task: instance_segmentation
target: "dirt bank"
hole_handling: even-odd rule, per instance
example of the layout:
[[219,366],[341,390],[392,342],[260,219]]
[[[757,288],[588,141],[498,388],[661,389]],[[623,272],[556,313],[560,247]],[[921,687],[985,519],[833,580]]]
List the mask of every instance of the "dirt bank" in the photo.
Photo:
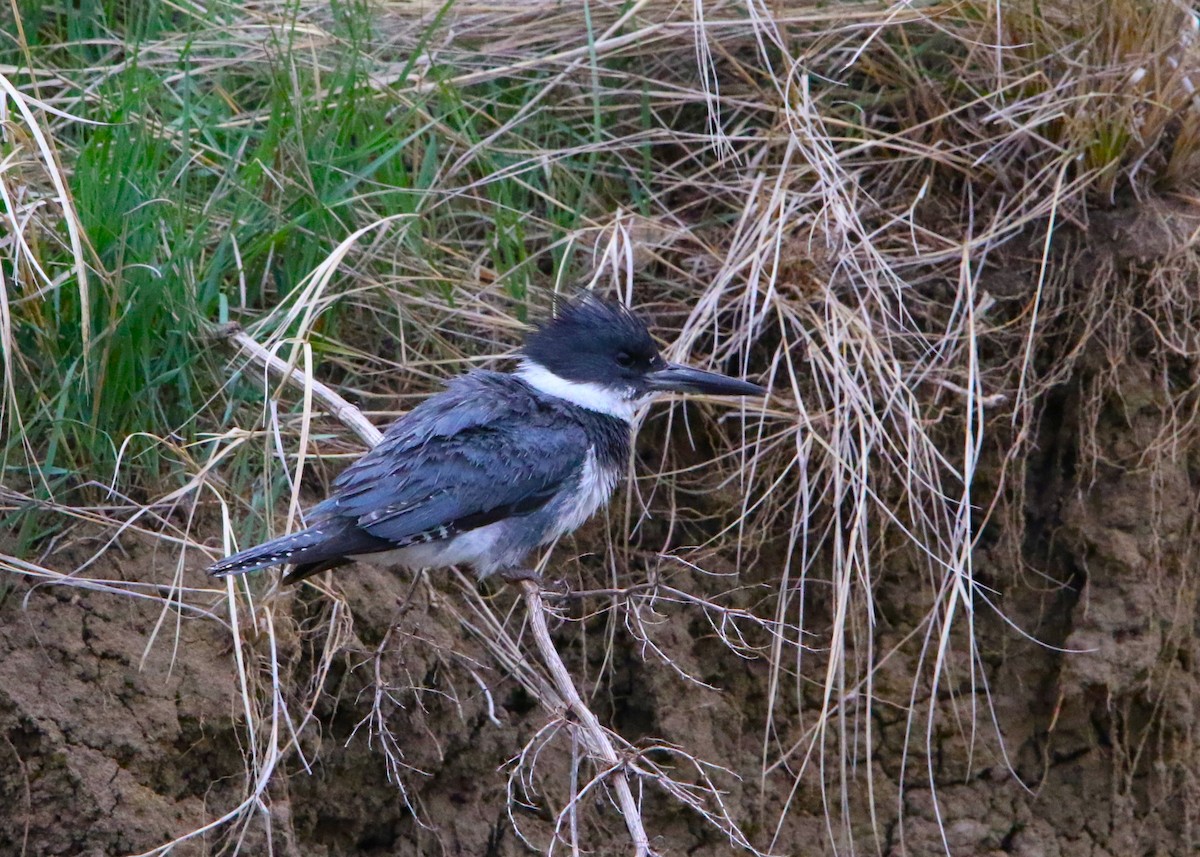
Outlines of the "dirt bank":
[[[587,620],[576,603],[558,641],[601,718],[638,746],[661,739],[709,762],[724,800],[759,847],[783,854],[833,854],[831,840],[886,854],[1107,855],[1192,853],[1196,847],[1195,520],[1199,449],[1177,444],[1181,403],[1191,400],[1155,371],[1158,355],[1133,349],[1118,369],[1117,382],[1099,402],[1088,392],[1104,361],[1083,362],[1041,412],[1024,482],[984,529],[974,562],[979,581],[1006,618],[976,598],[974,658],[964,633],[957,634],[934,698],[920,632],[927,613],[923,567],[901,553],[877,584],[874,650],[891,653],[875,675],[871,706],[848,700],[845,714],[871,718],[873,747],[844,771],[832,754],[796,781],[784,763],[762,776],[764,723],[775,720],[769,740],[810,734],[821,688],[768,711],[768,660],[739,656],[715,637],[711,613],[664,599],[636,630],[611,625],[602,600]],[[361,566],[337,574],[338,601],[309,588],[270,595],[274,633],[248,634],[243,648],[255,717],[269,723],[272,704],[284,708],[302,738],[262,796],[264,808],[178,845],[179,854],[268,853],[315,855],[529,853],[519,834],[543,848],[569,792],[571,744],[538,736],[551,719],[473,631],[481,620],[448,577],[418,582]],[[0,721],[8,763],[0,771],[0,852],[16,854],[109,855],[145,852],[206,825],[238,806],[270,751],[261,729],[251,736],[223,596],[208,596],[209,615],[179,614],[160,599],[16,583],[0,605]],[[724,835],[652,788],[645,795],[647,824],[663,854],[728,854]],[[122,581],[162,580],[171,559],[139,539],[125,538],[87,576]],[[583,549],[601,549],[606,524],[600,521],[560,551],[578,589],[606,578],[604,563]],[[587,806],[576,820],[593,853],[626,853],[622,828],[610,807]],[[800,673],[819,678],[832,618],[827,599],[814,591],[805,610],[813,654]],[[778,561],[767,555],[741,573],[744,586],[724,603],[751,609],[763,596],[755,577]],[[515,636],[521,627],[509,593],[487,590],[481,599]],[[675,569],[670,583],[699,592],[722,592],[729,584]],[[516,756],[528,745],[538,756],[521,772],[529,788],[509,794]],[[1004,463],[1000,444],[979,477],[982,489]],[[678,758],[659,750],[653,757],[695,781]],[[58,562],[88,555],[81,544],[50,559]],[[928,752],[923,737],[930,708],[937,712]],[[671,655],[674,667],[664,665],[648,642]],[[194,567],[184,583],[209,585]],[[646,565],[621,572],[645,580]],[[847,804],[830,811],[844,784]],[[272,662],[279,694],[270,693]]]

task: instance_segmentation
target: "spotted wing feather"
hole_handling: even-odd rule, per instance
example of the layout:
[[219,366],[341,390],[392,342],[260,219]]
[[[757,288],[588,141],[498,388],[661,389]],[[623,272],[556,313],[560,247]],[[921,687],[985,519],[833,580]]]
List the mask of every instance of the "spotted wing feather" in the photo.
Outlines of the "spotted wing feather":
[[332,525],[318,525],[277,538],[227,557],[209,568],[209,573],[215,577],[238,575],[275,565],[290,564],[310,566],[338,561],[348,555],[389,549],[390,545],[367,534],[336,523]]
[[391,427],[379,445],[344,471],[334,482],[335,493],[311,512],[316,517],[352,522],[356,528],[395,547],[443,538],[540,508],[581,470],[590,444],[583,428],[537,397],[512,376],[478,372],[454,380],[446,392],[427,400]]

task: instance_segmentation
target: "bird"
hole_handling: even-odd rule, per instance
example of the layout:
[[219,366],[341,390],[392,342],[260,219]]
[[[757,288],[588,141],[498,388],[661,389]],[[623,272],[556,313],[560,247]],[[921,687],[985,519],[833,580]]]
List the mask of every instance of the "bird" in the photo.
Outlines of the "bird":
[[354,560],[414,570],[468,565],[480,580],[495,574],[507,582],[539,578],[525,565],[529,553],[575,530],[608,502],[630,458],[635,416],[643,405],[667,393],[696,393],[714,396],[766,396],[767,390],[758,384],[664,360],[643,317],[619,302],[587,291],[560,300],[556,313],[527,332],[515,371],[508,373],[476,369],[453,379],[389,426],[380,442],[335,477],[328,497],[308,511],[306,528],[230,555],[207,569],[214,578],[238,575],[278,565],[291,566],[282,582],[293,583]]

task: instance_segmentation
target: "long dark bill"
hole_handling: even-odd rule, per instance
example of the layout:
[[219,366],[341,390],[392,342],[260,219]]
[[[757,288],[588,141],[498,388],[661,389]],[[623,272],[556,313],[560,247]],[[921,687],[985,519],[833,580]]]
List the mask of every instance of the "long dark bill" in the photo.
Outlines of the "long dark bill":
[[722,396],[760,396],[768,394],[766,388],[746,381],[680,364],[668,364],[665,368],[653,371],[646,375],[646,382],[651,390],[662,392],[695,393]]

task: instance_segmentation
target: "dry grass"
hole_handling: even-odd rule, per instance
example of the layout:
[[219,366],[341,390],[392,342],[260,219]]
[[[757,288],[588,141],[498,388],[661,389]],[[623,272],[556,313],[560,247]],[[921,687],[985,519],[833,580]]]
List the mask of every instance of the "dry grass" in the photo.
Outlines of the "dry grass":
[[[1166,362],[1197,359],[1193,189],[1198,153],[1196,18],[1175,2],[850,4],[643,3],[456,5],[445,12],[403,2],[380,7],[371,37],[347,49],[317,7],[250,4],[237,21],[193,42],[206,64],[269,61],[285,33],[296,57],[327,69],[334,51],[355,50],[380,115],[415,117],[408,161],[423,177],[404,211],[388,210],[369,188],[351,194],[360,217],[295,286],[259,311],[245,297],[247,270],[235,264],[222,281],[230,314],[291,366],[397,409],[482,355],[514,347],[525,308],[546,305],[545,292],[579,281],[629,297],[674,338],[671,355],[766,380],[774,392],[765,410],[660,407],[647,416],[645,448],[609,521],[603,566],[552,561],[579,585],[564,634],[605,663],[616,638],[635,641],[651,668],[708,687],[655,628],[663,615],[699,621],[734,655],[753,663],[763,704],[759,755],[726,772],[682,743],[629,747],[629,769],[751,852],[775,853],[794,841],[796,817],[820,807],[830,850],[904,848],[904,788],[928,790],[938,819],[936,744],[950,732],[999,767],[1010,767],[981,649],[979,623],[1004,624],[1002,596],[977,576],[980,539],[999,528],[1013,568],[1022,569],[1026,473],[1046,404],[1086,360],[1102,364],[1079,394],[1094,415],[1122,388],[1123,369],[1151,329]],[[151,581],[101,581],[9,557],[3,568],[36,579],[162,601],[162,629],[148,645],[170,645],[172,622],[214,621],[229,629],[244,703],[246,799],[210,826],[269,824],[270,781],[300,750],[323,684],[283,690],[274,643],[286,604],[259,579],[206,589],[192,569],[244,540],[297,525],[310,473],[357,452],[312,404],[268,379],[261,409],[246,406],[241,382],[205,391],[192,439],[167,426],[131,447],[153,446],[175,481],[166,493],[85,503],[24,490],[6,508],[36,500],[56,516],[155,535],[175,561]],[[72,161],[55,152],[54,133],[87,113],[89,91],[61,87],[52,75],[18,88],[4,79],[8,112],[1,187],[7,230],[0,309],[5,426],[31,464],[48,460],[27,426],[36,415],[18,389],[29,373],[13,313],[33,318],[65,288],[87,307],[89,253],[66,187]],[[534,795],[557,808],[551,833],[518,831],[536,850],[571,850],[605,826],[595,811],[599,781],[553,717],[514,758],[509,781],[514,805]],[[461,581],[439,607],[536,699],[555,696],[531,664],[517,614]],[[1144,451],[1148,466],[1190,448],[1197,427],[1194,388],[1169,395],[1173,418]],[[368,729],[406,801],[412,774],[390,722],[384,679]],[[906,759],[893,783],[874,763],[879,710],[899,713]],[[319,670],[328,670],[350,634],[351,611],[333,584]],[[150,68],[166,75],[183,47],[168,36],[141,47]],[[1154,198],[1144,235],[1130,240],[1117,212]],[[1079,250],[1087,228],[1113,230],[1110,257]],[[572,780],[539,778],[539,760],[565,753]],[[898,579],[924,582],[898,607],[877,600]],[[1101,463],[1101,441],[1083,437],[1082,468]],[[183,149],[221,168],[200,134]],[[227,121],[253,127],[269,116],[250,109]],[[57,270],[43,270],[44,243],[61,249]],[[317,87],[306,98],[334,101],[346,94]],[[262,374],[237,357],[231,375]],[[216,510],[224,539],[209,539]],[[271,182],[305,181],[280,169]],[[739,777],[740,803],[725,797]]]

